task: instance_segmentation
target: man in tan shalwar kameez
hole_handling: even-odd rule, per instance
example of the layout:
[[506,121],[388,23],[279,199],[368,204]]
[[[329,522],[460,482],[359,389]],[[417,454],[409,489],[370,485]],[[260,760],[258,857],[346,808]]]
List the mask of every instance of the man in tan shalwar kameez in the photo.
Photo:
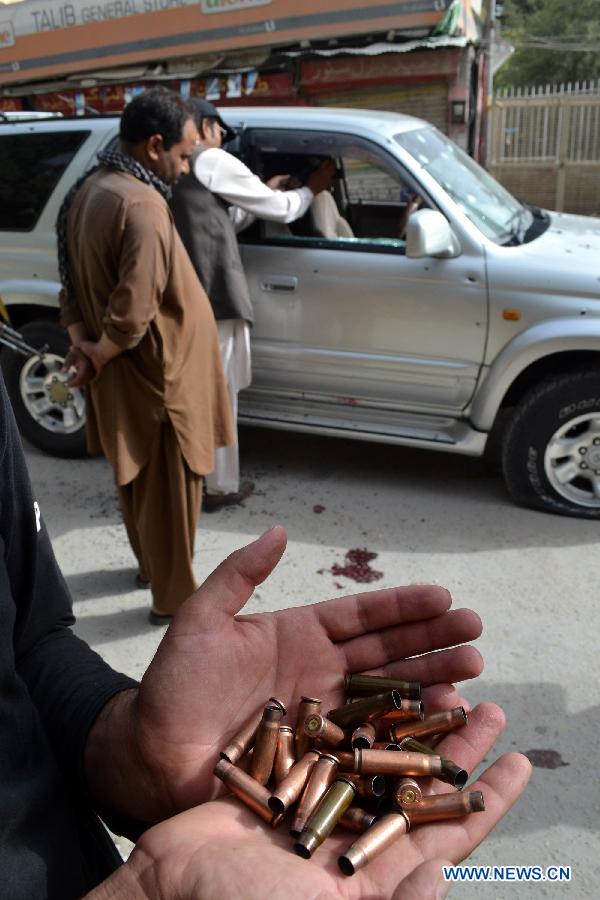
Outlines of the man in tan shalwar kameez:
[[188,160],[198,136],[186,105],[175,95],[160,89],[137,97],[123,113],[120,151],[100,155],[101,164],[75,191],[66,208],[65,233],[70,284],[61,297],[62,321],[69,331],[73,348],[66,361],[77,370],[70,383],[83,384],[93,376],[87,395],[88,446],[91,453],[103,452],[113,468],[127,533],[139,564],[139,579],[150,582],[153,596],[151,622],[165,621],[197,587],[192,567],[195,530],[201,506],[202,477],[214,468],[214,449],[232,442],[234,436],[215,323],[210,304],[180,240],[161,189],[188,171]]

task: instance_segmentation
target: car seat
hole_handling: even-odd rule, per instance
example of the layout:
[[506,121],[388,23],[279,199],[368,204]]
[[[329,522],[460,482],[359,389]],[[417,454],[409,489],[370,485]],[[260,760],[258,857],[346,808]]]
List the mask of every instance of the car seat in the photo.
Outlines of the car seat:
[[352,229],[346,219],[341,216],[334,198],[329,191],[323,190],[315,196],[308,210],[308,216],[313,234],[331,239],[354,237]]

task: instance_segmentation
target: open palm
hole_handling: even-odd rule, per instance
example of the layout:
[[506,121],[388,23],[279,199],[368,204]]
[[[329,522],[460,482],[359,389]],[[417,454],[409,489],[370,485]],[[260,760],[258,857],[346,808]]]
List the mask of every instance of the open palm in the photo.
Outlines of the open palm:
[[325,711],[343,701],[343,676],[348,672],[380,672],[429,685],[423,695],[429,711],[456,704],[456,695],[448,683],[476,676],[483,668],[479,653],[471,647],[457,646],[477,637],[482,629],[477,615],[467,610],[449,611],[450,597],[445,588],[423,585],[381,590],[274,613],[240,616],[236,615],[257,587],[271,572],[285,550],[285,531],[277,525],[250,545],[232,554],[178,611],[141,683],[135,717],[135,732],[140,757],[151,773],[154,785],[168,795],[162,798],[166,810],[177,812],[214,797],[219,789],[211,773],[219,752],[272,695],[283,700],[292,718],[301,694],[321,697]]
[[[507,754],[490,767],[470,789],[483,791],[486,810],[462,819],[416,827],[351,878],[341,875],[336,860],[357,836],[338,828],[308,862],[292,854],[292,842],[285,826],[274,832],[236,801],[230,799],[210,802],[179,815],[145,833],[127,865],[130,877],[143,889],[143,897],[164,896],[157,890],[168,883],[171,900],[209,899],[226,897],[230,900],[267,897],[304,900],[334,898],[392,897],[397,900],[426,900],[443,896],[441,864],[459,862],[470,854],[518,798],[529,778],[530,764],[521,754]],[[468,725],[445,738],[439,746],[441,754],[450,756],[471,772],[492,747],[505,722],[501,710],[491,704],[482,704],[473,711]],[[448,787],[434,781],[431,787],[447,793]]]

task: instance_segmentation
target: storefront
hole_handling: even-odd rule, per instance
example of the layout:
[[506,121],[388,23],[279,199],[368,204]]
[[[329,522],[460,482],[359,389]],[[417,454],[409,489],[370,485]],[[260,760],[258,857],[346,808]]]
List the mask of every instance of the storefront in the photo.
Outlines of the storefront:
[[365,7],[364,0],[303,0],[300,14],[295,0],[120,0],[94,4],[86,0],[25,0],[0,5],[0,110],[26,109],[74,114],[119,112],[132,95],[159,82],[187,96],[204,96],[217,104],[334,105],[399,111],[429,119],[473,153],[483,111],[480,0],[402,0]]

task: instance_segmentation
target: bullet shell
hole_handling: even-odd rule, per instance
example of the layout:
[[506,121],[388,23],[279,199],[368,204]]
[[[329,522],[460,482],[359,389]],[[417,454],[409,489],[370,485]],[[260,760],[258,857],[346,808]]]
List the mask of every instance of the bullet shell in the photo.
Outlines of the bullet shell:
[[344,731],[327,718],[319,714],[313,714],[306,717],[304,721],[304,733],[312,740],[318,739],[328,746],[334,747],[342,743],[345,739],[345,735]]
[[402,811],[394,811],[380,818],[338,858],[338,865],[343,873],[350,876],[363,867],[401,837],[408,832],[410,825],[408,820]]
[[273,813],[268,803],[270,795],[269,791],[255,780],[248,774],[226,760],[220,760],[215,767],[214,774],[247,806],[273,827],[277,826],[281,820],[281,816]]
[[269,798],[268,805],[273,812],[280,814],[285,812],[300,796],[310,775],[313,768],[319,759],[320,753],[316,751],[309,750],[300,761],[293,766],[286,777],[276,788]]
[[298,708],[295,732],[295,748],[296,760],[298,761],[304,756],[306,752],[312,748],[313,740],[304,732],[304,722],[307,717],[314,714],[320,714],[321,710],[321,700],[303,696],[300,701]]
[[309,859],[315,851],[329,835],[344,813],[350,805],[356,794],[356,787],[350,780],[338,776],[329,788],[311,817],[294,845],[294,851],[305,859]]
[[[252,715],[246,724],[230,743],[220,753],[220,757],[234,764],[238,762],[251,748],[254,742],[257,730],[262,718],[263,712],[262,708],[259,712]],[[282,717],[286,712],[286,707],[278,698],[270,698],[269,703],[274,706],[279,707],[282,711]]]
[[265,785],[270,777],[277,747],[279,732],[279,723],[283,713],[280,707],[270,703],[265,706],[260,723],[257,730],[250,767],[250,774],[258,783]]
[[[372,749],[370,750],[355,750],[352,771],[364,775],[374,774],[387,775],[432,775],[438,778],[442,768],[441,758],[436,756],[423,753],[393,752]],[[347,769],[349,761],[344,758],[344,762],[340,761],[340,769]],[[345,757],[349,754],[336,754],[339,760],[341,756]]]
[[295,837],[299,836],[303,830],[308,820],[316,809],[320,801],[336,777],[338,768],[338,761],[336,757],[330,754],[322,753],[312,770],[298,804],[290,829],[291,834]]
[[397,691],[392,690],[386,693],[365,697],[350,704],[346,704],[328,712],[327,717],[341,728],[356,726],[380,717],[386,713],[401,707],[402,697]]
[[424,704],[419,700],[402,699],[401,707],[385,714],[380,720],[383,725],[387,725],[392,723],[424,719]]
[[404,811],[410,822],[411,826],[439,820],[464,816],[474,812],[484,811],[485,807],[483,795],[479,790],[470,792],[426,796],[418,803],[407,807]]
[[357,728],[354,729],[351,738],[351,745],[353,749],[367,749],[372,747],[375,741],[376,733],[375,726],[368,722],[360,724]]
[[372,797],[379,798],[384,796],[387,787],[385,778],[381,775],[357,775],[354,774],[346,776],[355,783],[357,790],[357,796],[364,797]]
[[[468,781],[468,772],[456,765],[453,761],[440,756],[442,765],[440,773],[434,776],[439,780],[443,781],[450,784],[460,790],[462,790]],[[429,754],[431,756],[438,755],[436,749],[430,748],[413,738],[405,738],[400,743],[401,750],[404,751]]]
[[276,751],[273,768],[273,772],[276,784],[280,784],[287,775],[295,763],[294,736],[293,729],[289,726],[280,724]]
[[448,732],[467,723],[467,714],[463,707],[458,707],[448,711],[427,716],[421,722],[414,722],[396,723],[391,727],[390,732],[392,739],[399,742],[406,737],[423,737]]
[[354,772],[355,758],[354,752],[340,751],[336,749],[334,754],[338,761],[340,770],[347,772]]
[[420,801],[422,797],[422,791],[420,785],[413,779],[399,778],[394,785],[393,800],[396,806],[405,809]]
[[407,682],[397,679],[379,676],[359,675],[347,675],[345,679],[345,688],[347,693],[353,696],[368,696],[393,690],[397,690],[403,698],[417,700],[421,698],[421,687],[420,683],[414,682]]
[[338,824],[348,830],[358,833],[364,833],[376,820],[377,816],[357,806],[351,805],[346,811],[340,819]]

